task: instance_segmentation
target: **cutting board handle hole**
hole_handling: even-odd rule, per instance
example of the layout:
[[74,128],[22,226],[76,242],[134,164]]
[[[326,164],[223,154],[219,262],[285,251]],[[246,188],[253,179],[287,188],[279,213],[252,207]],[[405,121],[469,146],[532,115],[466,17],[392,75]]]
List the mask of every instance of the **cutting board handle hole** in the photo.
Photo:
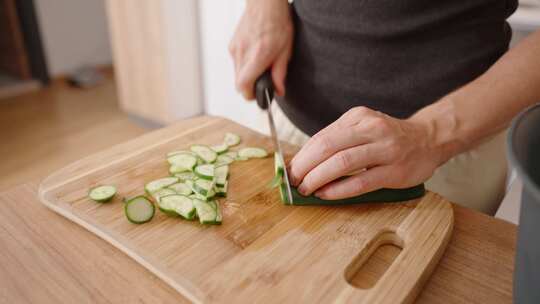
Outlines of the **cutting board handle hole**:
[[353,287],[361,289],[369,289],[373,287],[384,274],[397,257],[403,248],[403,241],[395,232],[386,230],[380,233],[373,238],[353,260],[346,268],[344,274],[346,281]]

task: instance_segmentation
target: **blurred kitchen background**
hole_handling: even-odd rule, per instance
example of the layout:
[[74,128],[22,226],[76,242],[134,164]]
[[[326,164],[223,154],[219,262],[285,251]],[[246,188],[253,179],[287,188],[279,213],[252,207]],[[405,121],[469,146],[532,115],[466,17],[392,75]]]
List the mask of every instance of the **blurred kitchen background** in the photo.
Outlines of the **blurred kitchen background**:
[[[203,114],[224,116],[247,126],[258,129],[260,122],[259,109],[252,103],[246,103],[235,90],[233,68],[227,47],[244,7],[244,0],[217,1],[213,0],[162,0],[144,1],[122,0],[0,0],[0,133],[3,139],[0,145],[0,191],[24,182],[36,182],[58,168],[92,153],[143,134],[154,128],[172,123],[177,120]],[[510,19],[514,32],[512,45],[540,27],[540,0],[522,0],[518,10]],[[497,216],[516,222],[518,211],[515,204],[503,203]],[[513,180],[509,185],[509,196],[519,194],[519,186]],[[513,196],[512,202],[519,201]]]

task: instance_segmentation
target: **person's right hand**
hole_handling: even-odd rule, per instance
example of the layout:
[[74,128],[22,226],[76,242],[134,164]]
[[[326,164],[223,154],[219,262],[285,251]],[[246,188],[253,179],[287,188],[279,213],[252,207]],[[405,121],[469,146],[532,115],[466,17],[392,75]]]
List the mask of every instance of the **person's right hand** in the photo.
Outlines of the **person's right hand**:
[[234,62],[235,69],[236,89],[248,100],[254,99],[254,82],[266,69],[271,68],[272,78],[277,94],[281,96],[285,95],[285,80],[288,62],[291,54],[293,39],[293,26],[288,0],[253,0],[247,2],[245,11],[238,25],[229,46],[229,50]]

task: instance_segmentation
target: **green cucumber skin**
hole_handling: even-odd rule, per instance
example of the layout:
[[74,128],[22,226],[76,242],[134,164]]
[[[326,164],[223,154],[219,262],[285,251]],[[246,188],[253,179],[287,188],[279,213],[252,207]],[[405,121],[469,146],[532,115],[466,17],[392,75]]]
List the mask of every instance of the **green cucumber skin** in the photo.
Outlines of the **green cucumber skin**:
[[[424,183],[410,188],[400,189],[381,189],[350,198],[335,200],[323,200],[312,195],[308,196],[304,196],[299,193],[296,188],[291,187],[291,189],[293,200],[293,205],[303,206],[312,205],[326,205],[330,206],[343,205],[348,205],[368,203],[394,203],[415,199],[421,197],[426,193]],[[285,201],[287,196],[283,196],[285,205],[290,205],[290,203]],[[280,191],[284,193],[286,190],[282,184]]]
[[170,210],[165,209],[160,207],[158,207],[159,210],[165,214],[170,217],[178,217],[180,216],[177,212]]
[[[152,220],[155,214],[155,207],[151,200],[147,198],[147,197],[143,195],[138,195],[140,196],[137,196],[125,201],[124,207],[124,211],[125,215],[129,222],[133,223],[134,224],[143,224],[148,222]],[[128,206],[130,201],[135,199],[141,197],[149,201],[152,206],[152,213],[150,217],[147,220],[143,221],[135,221],[131,219],[130,218],[128,215],[128,210],[127,212]]]

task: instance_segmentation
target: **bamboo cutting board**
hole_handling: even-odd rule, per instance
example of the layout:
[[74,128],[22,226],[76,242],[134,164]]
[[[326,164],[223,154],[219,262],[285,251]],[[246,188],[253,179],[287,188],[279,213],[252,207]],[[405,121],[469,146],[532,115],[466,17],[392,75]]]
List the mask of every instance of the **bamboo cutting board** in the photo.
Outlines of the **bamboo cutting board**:
[[[331,302],[340,303],[407,303],[413,301],[441,256],[452,232],[453,216],[451,204],[436,194],[429,193],[421,199],[400,204],[372,204],[338,207],[298,207],[281,205],[277,192],[266,187],[274,172],[272,158],[252,160],[232,163],[228,197],[220,201],[223,212],[223,225],[206,227],[196,223],[168,217],[158,211],[151,222],[141,225],[132,224],[125,219],[121,198],[140,194],[146,182],[167,175],[166,152],[186,148],[195,143],[214,144],[221,142],[223,134],[227,131],[242,135],[242,146],[261,146],[271,151],[271,140],[266,137],[225,119],[205,116],[184,121],[133,140],[79,161],[51,175],[41,184],[39,194],[42,201],[48,207],[101,237],[129,255],[195,303]],[[393,244],[403,249],[379,280],[370,288],[353,287],[353,282],[358,271],[371,254],[382,244]],[[98,184],[115,184],[120,190],[114,201],[108,204],[97,204],[87,199],[87,190]],[[287,146],[284,153],[290,156],[296,151],[295,147]]]

